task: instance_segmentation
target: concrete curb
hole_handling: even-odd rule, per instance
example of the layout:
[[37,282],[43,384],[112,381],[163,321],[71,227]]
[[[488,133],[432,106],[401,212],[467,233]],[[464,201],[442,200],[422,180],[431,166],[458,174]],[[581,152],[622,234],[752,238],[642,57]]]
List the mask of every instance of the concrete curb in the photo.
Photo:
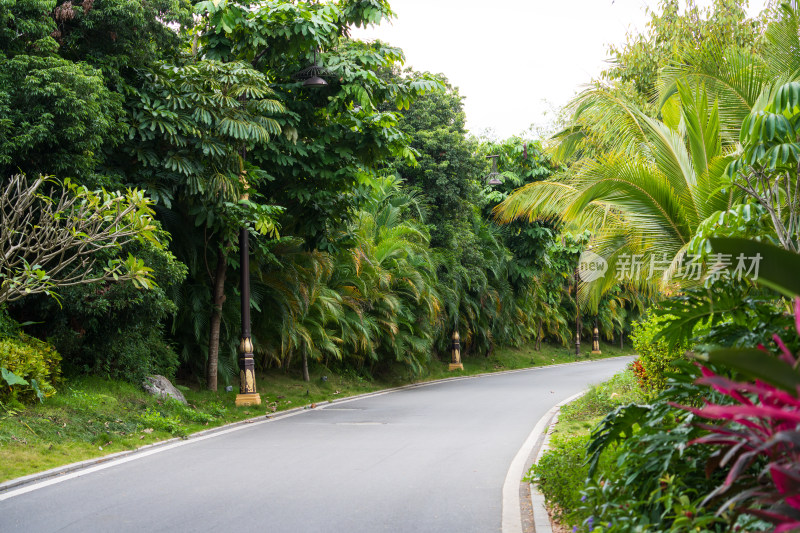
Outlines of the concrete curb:
[[[552,524],[546,506],[546,502],[544,496],[539,490],[534,482],[529,485],[535,533],[552,533]],[[557,404],[544,418],[550,415],[541,445],[536,453],[534,463],[538,463],[544,454],[550,449],[549,444],[552,433],[555,426],[558,421],[561,407],[576,400],[588,392],[588,389]]]
[[[226,433],[256,423],[271,422],[313,410],[307,406],[301,406],[267,415],[262,415],[191,434],[183,438],[174,438],[146,445],[135,449],[118,452],[101,457],[70,464],[0,483],[0,502],[4,495],[13,489],[20,489],[32,484],[72,474],[108,463],[140,454],[149,455],[161,448],[173,447],[183,441],[205,440],[219,433]],[[554,367],[588,364],[598,360],[615,359],[628,356],[617,357],[542,366],[464,376],[457,376],[416,383],[335,399],[318,406],[317,409],[323,409],[328,406],[409,389],[433,385],[446,382],[488,377],[501,374],[536,371]]]

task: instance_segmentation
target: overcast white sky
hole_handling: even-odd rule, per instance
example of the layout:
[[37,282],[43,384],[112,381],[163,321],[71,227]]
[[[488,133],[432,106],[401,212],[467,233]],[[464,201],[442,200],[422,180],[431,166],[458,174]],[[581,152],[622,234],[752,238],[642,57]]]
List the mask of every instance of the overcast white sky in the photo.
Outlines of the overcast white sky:
[[[468,129],[475,134],[480,134],[491,128],[499,139],[526,131],[532,123],[543,127],[552,120],[554,108],[561,107],[588,82],[606,68],[608,43],[624,43],[626,31],[644,31],[647,19],[645,6],[657,7],[656,0],[392,0],[391,5],[397,16],[392,23],[354,32],[355,37],[363,39],[378,38],[404,50],[408,65],[417,70],[445,74],[464,96]],[[762,10],[767,0],[750,0],[749,12],[753,15]],[[698,5],[708,6],[712,0],[697,0]]]

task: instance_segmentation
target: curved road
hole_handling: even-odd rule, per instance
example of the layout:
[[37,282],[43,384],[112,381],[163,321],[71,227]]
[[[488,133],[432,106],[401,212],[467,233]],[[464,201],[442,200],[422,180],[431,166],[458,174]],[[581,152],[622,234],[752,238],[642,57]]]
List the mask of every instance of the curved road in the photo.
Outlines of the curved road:
[[502,487],[511,462],[538,420],[556,403],[621,371],[632,358],[618,358],[588,363],[548,367],[435,383],[332,404],[267,421],[254,423],[208,438],[193,439],[104,464],[75,476],[0,493],[0,532],[116,532],[234,531],[303,533],[410,532],[497,532],[501,531]]

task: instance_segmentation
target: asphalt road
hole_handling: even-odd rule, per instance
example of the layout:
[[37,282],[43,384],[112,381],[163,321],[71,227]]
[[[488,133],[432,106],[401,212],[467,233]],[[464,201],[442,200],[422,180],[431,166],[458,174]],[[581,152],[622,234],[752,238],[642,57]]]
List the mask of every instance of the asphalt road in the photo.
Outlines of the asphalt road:
[[23,492],[0,493],[0,532],[126,532],[227,531],[308,533],[407,532],[484,533],[501,531],[502,487],[509,465],[538,420],[558,402],[619,372],[632,358],[619,358],[588,363],[541,368],[437,383],[334,404],[268,422],[252,424],[208,439],[183,441],[179,445],[148,454],[137,454],[80,476]]

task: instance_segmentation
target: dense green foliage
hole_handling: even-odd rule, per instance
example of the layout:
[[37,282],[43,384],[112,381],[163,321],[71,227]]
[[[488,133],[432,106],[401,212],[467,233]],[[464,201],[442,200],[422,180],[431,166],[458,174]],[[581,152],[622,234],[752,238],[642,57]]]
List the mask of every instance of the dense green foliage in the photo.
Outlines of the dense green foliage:
[[[584,498],[582,492],[589,470],[586,458],[586,448],[589,442],[589,435],[583,427],[591,427],[593,421],[620,406],[641,399],[641,394],[637,387],[635,377],[630,369],[616,375],[611,380],[590,388],[585,394],[573,402],[562,407],[558,416],[559,422],[554,431],[548,450],[537,464],[533,465],[526,479],[537,483],[545,498],[554,505],[555,516],[561,521],[568,523],[581,522],[585,517],[580,512]],[[615,453],[605,454],[598,468],[601,473],[614,471]],[[573,424],[580,424],[577,430],[571,429]]]
[[[350,38],[351,27],[377,23],[393,15],[387,3],[349,0],[322,4],[281,0],[258,3],[161,1],[144,4],[128,0],[76,3],[57,0],[4,2],[0,28],[5,38],[0,48],[0,172],[50,173],[86,185],[146,190],[163,230],[171,236],[169,252],[132,244],[102,258],[114,262],[131,252],[153,274],[149,288],[107,280],[88,286],[65,287],[58,302],[32,296],[10,308],[12,315],[32,323],[27,330],[56,344],[69,374],[93,373],[135,381],[151,371],[204,379],[212,390],[236,377],[240,314],[238,239],[242,226],[250,233],[252,331],[261,368],[336,364],[376,373],[398,362],[417,372],[434,356],[447,354],[454,329],[460,331],[464,356],[490,356],[496,346],[536,341],[573,342],[577,307],[572,273],[588,234],[559,236],[559,225],[543,222],[497,226],[490,211],[519,185],[544,179],[554,170],[539,141],[517,138],[491,143],[468,136],[460,95],[442,76],[402,70],[403,51],[380,42],[363,42]],[[624,290],[605,300],[598,317],[606,339],[623,335],[642,303]],[[489,154],[498,154],[502,185],[486,184]],[[315,89],[302,85],[312,61],[328,85]],[[589,336],[591,321],[583,321],[583,336]]]
[[[129,250],[153,267],[155,287],[150,290],[140,290],[131,283],[113,283],[102,286],[75,286],[62,290],[60,304],[71,311],[68,316],[60,313],[52,300],[41,300],[41,307],[30,315],[49,314],[55,318],[48,322],[45,330],[64,359],[65,372],[72,374],[90,374],[139,382],[146,374],[174,375],[178,365],[178,356],[164,335],[167,319],[176,312],[176,305],[168,296],[176,293],[185,276],[185,267],[170,254],[152,247]],[[32,330],[41,330],[41,326],[34,326]]]
[[[672,295],[648,310],[651,319],[634,327],[634,344],[640,355],[633,367],[650,403],[622,406],[611,411],[589,438],[587,479],[578,492],[566,485],[551,495],[567,521],[579,531],[729,531],[794,530],[798,525],[796,445],[797,338],[785,333],[799,326],[787,312],[790,298],[800,293],[796,278],[800,234],[798,226],[797,129],[798,100],[797,67],[798,3],[786,2],[755,20],[747,20],[740,4],[720,0],[707,12],[663,1],[647,32],[612,50],[617,62],[605,75],[610,84],[589,89],[574,102],[572,122],[558,136],[552,154],[568,168],[554,179],[522,188],[500,207],[505,219],[549,217],[593,232],[594,250],[609,259],[609,275],[583,292],[590,303],[620,286],[619,258],[641,257],[645,265],[661,260],[661,272],[643,271],[631,277],[642,288],[657,284]],[[761,261],[761,272],[735,272],[736,262],[752,257]],[[682,267],[688,258],[698,266],[700,274],[691,281]],[[701,370],[681,359],[684,352],[711,365]],[[584,467],[574,462],[566,479],[582,476]],[[602,461],[614,458],[612,469]]]
[[612,65],[602,76],[607,80],[620,83],[631,90],[644,105],[653,98],[657,91],[660,70],[666,65],[683,62],[688,56],[694,60],[707,57],[720,48],[731,48],[744,53],[750,53],[760,49],[762,42],[760,38],[766,22],[763,18],[751,19],[747,17],[744,4],[736,0],[716,0],[708,8],[700,8],[694,0],[660,0],[656,9],[648,9],[650,16],[646,31],[640,34],[629,34],[624,45],[609,47]]
[[671,364],[677,360],[684,359],[684,355],[689,347],[688,343],[671,343],[662,338],[656,338],[664,327],[664,323],[669,321],[671,317],[658,318],[650,317],[647,319],[635,324],[631,336],[633,346],[638,358],[633,367],[641,388],[651,395],[655,395],[666,387],[667,379],[667,373],[676,371]]
[[[41,400],[55,393],[55,386],[58,382],[60,374],[60,365],[61,357],[52,345],[20,332],[10,336],[0,335],[0,368],[3,372],[4,383],[0,383],[0,401],[29,401],[35,399],[38,395]],[[14,373],[11,377],[8,372]]]

